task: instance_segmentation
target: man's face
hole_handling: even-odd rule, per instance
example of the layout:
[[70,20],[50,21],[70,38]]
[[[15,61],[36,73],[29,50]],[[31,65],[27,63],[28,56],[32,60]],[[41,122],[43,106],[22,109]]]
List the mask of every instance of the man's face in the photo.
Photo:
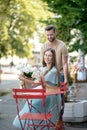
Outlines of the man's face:
[[53,42],[56,38],[56,32],[55,34],[54,30],[48,30],[50,31],[46,31],[46,35],[49,42]]

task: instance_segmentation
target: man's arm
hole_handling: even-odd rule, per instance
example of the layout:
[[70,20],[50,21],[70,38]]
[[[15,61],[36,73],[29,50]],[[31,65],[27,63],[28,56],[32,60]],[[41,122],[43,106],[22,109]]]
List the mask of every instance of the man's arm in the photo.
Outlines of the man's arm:
[[62,59],[63,68],[64,76],[64,83],[68,83],[68,56],[64,56],[63,54]]

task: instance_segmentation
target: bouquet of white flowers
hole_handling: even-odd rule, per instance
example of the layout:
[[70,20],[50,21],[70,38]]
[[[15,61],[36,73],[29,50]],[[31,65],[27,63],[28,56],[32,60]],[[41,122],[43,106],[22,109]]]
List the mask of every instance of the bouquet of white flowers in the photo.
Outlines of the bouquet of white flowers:
[[[40,76],[40,70],[36,68],[31,66],[32,65],[27,64],[23,64],[21,63],[17,66],[17,70],[19,70],[19,72],[27,78],[29,78],[29,80],[33,80],[35,82],[39,82]],[[26,84],[22,82],[21,85],[22,87],[26,87],[27,86],[29,87],[29,83],[28,85],[24,86]]]

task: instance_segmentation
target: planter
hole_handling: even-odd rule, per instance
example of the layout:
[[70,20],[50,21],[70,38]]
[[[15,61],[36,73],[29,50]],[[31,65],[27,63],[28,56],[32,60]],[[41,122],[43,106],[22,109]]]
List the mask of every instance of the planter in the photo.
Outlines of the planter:
[[71,93],[69,93],[67,102],[65,102],[65,107],[64,111],[63,120],[66,122],[82,122],[87,121],[87,83],[75,83],[74,86],[76,87],[72,87],[69,91]]
[[85,101],[73,102],[69,102],[65,103],[65,107],[64,111],[63,120],[65,122],[83,122],[87,120],[87,99],[86,101],[84,100]]

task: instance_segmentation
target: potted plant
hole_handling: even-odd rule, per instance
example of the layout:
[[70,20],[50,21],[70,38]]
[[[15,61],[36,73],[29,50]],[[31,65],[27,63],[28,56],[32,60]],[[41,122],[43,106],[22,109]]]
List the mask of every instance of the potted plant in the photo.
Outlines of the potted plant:
[[70,96],[69,98],[70,94],[70,89],[73,83],[73,79],[69,73],[68,81],[69,85],[65,95],[65,102],[68,102],[70,99],[69,100]]

